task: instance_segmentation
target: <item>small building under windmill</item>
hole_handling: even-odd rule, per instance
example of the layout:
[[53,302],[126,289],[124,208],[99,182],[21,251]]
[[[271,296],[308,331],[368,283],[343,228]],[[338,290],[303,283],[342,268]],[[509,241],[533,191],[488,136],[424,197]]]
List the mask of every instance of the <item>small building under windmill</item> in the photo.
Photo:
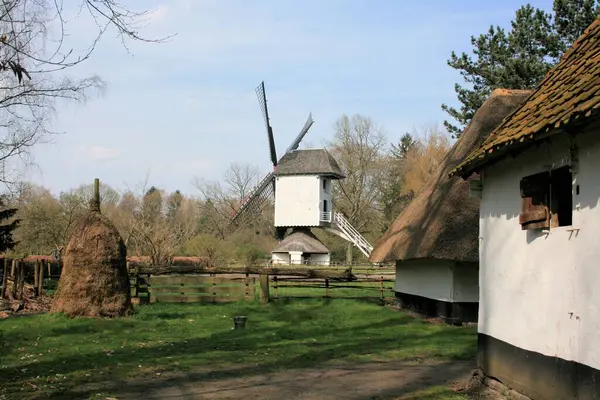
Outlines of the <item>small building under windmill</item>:
[[293,232],[286,237],[272,250],[272,264],[299,264],[322,265],[330,265],[330,253],[328,248],[313,234],[309,228],[294,228]]
[[480,220],[480,273],[481,297],[478,327],[478,366],[485,374],[533,399],[600,399],[600,248],[599,244],[600,230],[600,17],[591,25],[547,74],[525,103],[502,123],[483,144],[470,153],[452,173],[467,180],[477,173],[481,178],[482,194]]
[[333,205],[332,182],[345,177],[336,161],[326,149],[303,149],[289,152],[279,161],[275,174],[275,209],[274,224],[276,229],[283,230],[291,230],[287,237],[274,249],[272,259],[273,263],[285,263],[288,259],[290,263],[307,262],[316,262],[329,265],[329,250],[309,229],[330,227],[333,219]]
[[396,262],[396,281],[395,294],[399,305],[426,315],[440,317],[449,322],[476,322],[478,317],[479,285],[478,242],[479,198],[469,196],[469,184],[457,177],[450,178],[448,174],[464,157],[480,145],[503,119],[523,102],[529,92],[501,90],[494,91],[475,114],[471,122],[451,149],[440,166],[407,207],[400,214],[388,230],[378,241],[370,257],[371,263]]

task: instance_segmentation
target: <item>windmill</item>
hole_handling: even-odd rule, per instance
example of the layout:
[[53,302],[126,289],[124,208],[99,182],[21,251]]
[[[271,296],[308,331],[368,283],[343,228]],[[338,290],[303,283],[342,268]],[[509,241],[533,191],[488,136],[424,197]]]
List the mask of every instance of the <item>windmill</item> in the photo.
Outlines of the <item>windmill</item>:
[[[265,207],[273,201],[275,192],[275,173],[279,161],[276,150],[273,130],[270,123],[264,80],[256,89],[256,93],[265,122],[269,145],[270,160],[273,166],[273,172],[268,173],[242,202],[239,208],[232,218],[229,225],[231,231],[247,224],[259,215]],[[286,150],[283,157],[287,154],[297,149],[300,143],[314,122],[310,112],[307,120],[300,132],[294,140]],[[276,228],[276,238],[281,239],[285,233],[285,229]]]

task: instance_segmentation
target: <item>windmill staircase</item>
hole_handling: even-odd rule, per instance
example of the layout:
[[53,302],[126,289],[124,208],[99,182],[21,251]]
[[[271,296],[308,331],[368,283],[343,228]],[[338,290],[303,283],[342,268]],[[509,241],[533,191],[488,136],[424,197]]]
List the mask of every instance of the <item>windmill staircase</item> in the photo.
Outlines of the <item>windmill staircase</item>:
[[341,212],[334,212],[333,215],[332,228],[326,228],[326,230],[339,236],[345,240],[351,243],[356,247],[368,258],[373,250],[373,246],[358,232],[344,216]]

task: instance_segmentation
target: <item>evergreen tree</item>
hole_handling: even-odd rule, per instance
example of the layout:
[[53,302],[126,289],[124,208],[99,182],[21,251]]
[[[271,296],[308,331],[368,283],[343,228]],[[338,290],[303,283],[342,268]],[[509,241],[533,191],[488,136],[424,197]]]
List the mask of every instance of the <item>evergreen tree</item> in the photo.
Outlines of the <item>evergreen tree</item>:
[[399,140],[398,144],[391,144],[391,149],[390,151],[395,160],[401,161],[405,157],[407,153],[416,142],[410,133],[405,133]]
[[529,89],[535,87],[549,70],[556,64],[564,53],[600,13],[600,0],[555,0],[553,6],[553,16],[528,4],[518,9],[508,32],[500,27],[491,25],[487,33],[470,37],[473,48],[473,56],[463,52],[460,56],[453,51],[448,62],[449,66],[459,71],[467,85],[454,84],[458,100],[461,104],[459,109],[443,104],[441,108],[459,123],[455,125],[448,121],[444,121],[445,127],[457,138],[492,91],[497,88],[516,89]]
[[171,221],[175,219],[177,214],[181,207],[183,202],[183,195],[178,189],[168,197],[167,202],[167,210],[166,215],[168,220]]
[[[13,240],[13,233],[15,229],[18,225],[21,219],[13,219],[12,222],[0,224],[0,253],[3,253],[14,248],[16,244]],[[4,199],[0,199],[0,221],[7,221],[13,218],[17,212],[17,208],[6,208]]]
[[403,194],[402,189],[404,182],[404,161],[408,152],[418,143],[410,133],[405,133],[400,139],[397,144],[392,143],[390,148],[389,159],[387,163],[386,174],[382,187],[381,198],[383,218],[383,230],[387,230],[391,224],[399,214],[413,198],[413,193]]

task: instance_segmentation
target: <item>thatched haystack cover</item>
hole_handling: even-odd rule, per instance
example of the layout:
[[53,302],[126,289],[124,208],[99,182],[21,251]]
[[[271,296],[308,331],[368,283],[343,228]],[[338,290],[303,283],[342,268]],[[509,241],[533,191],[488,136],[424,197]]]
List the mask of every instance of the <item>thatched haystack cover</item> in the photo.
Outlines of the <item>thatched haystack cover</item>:
[[276,176],[295,175],[321,175],[328,176],[339,179],[345,178],[337,162],[327,150],[323,149],[304,149],[292,151],[286,154],[277,165]]
[[497,125],[526,99],[531,91],[496,89],[482,105],[440,166],[423,188],[397,218],[390,228],[378,241],[370,257],[370,262],[385,262],[412,259],[435,259],[468,262],[478,262],[479,199],[469,195],[469,183],[458,177],[449,177],[449,173],[469,154],[483,142]]
[[297,229],[280,242],[272,251],[272,253],[287,253],[291,251],[300,251],[304,253],[321,254],[325,254],[329,253],[328,248],[308,229]]
[[125,316],[133,310],[130,297],[130,286],[126,263],[126,247],[119,233],[110,220],[101,214],[98,207],[92,204],[91,210],[78,219],[71,231],[63,262],[64,262],[55,301],[50,312],[63,312],[68,315],[73,316],[108,317]]

